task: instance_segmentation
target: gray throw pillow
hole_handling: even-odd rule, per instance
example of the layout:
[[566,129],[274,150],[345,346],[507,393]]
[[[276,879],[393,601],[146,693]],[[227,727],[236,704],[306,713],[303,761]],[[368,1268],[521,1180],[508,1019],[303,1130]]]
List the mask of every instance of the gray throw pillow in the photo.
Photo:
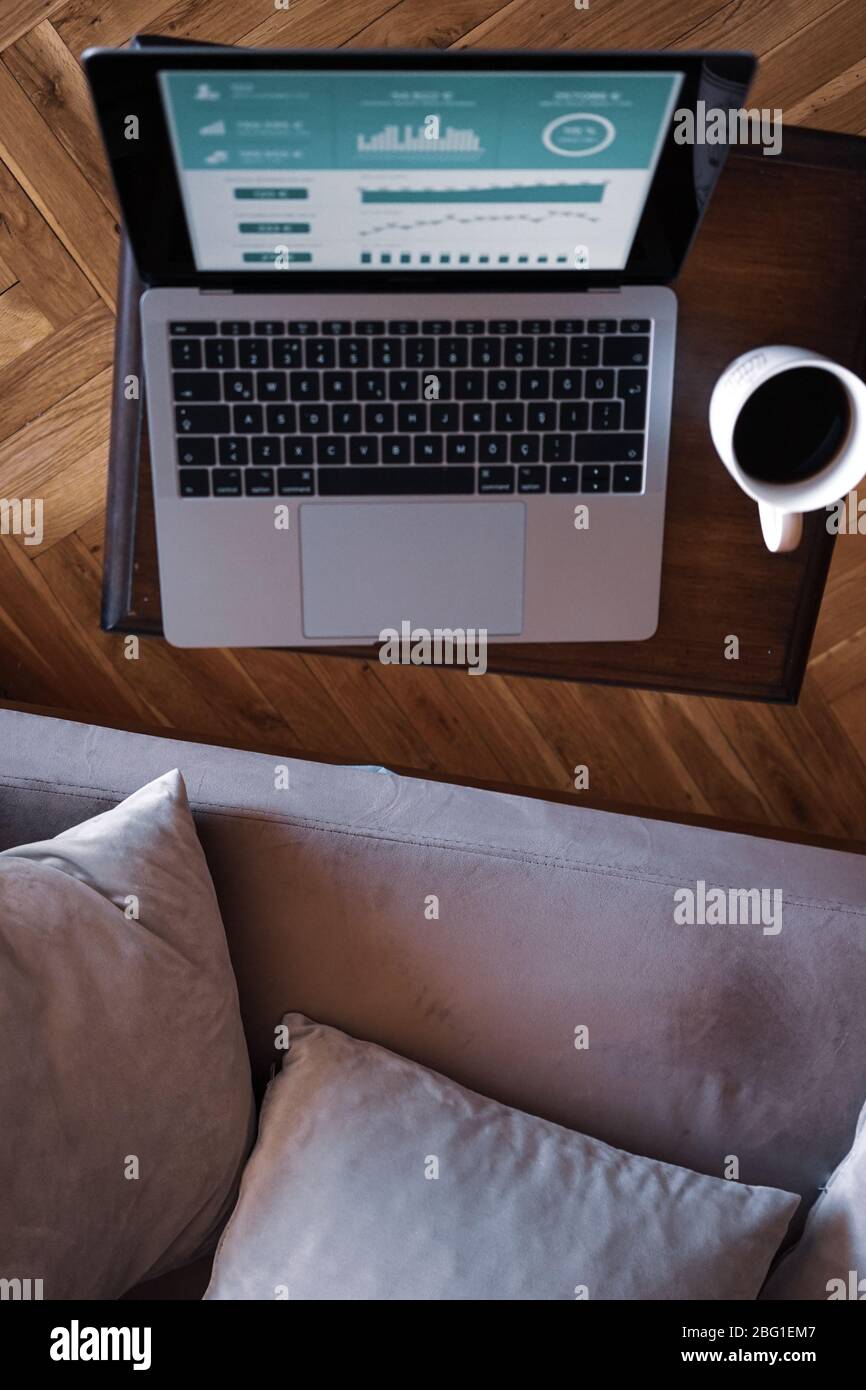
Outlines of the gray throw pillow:
[[477,1095],[444,1077],[382,1048],[291,1013],[284,1018],[290,1044],[264,1102],[257,1145],[243,1175],[240,1198],[218,1248],[207,1299],[382,1300],[755,1299],[799,1199],[796,1195],[706,1176],[625,1152]]
[[0,853],[0,1279],[30,1281],[30,1294],[50,1299],[117,1297],[145,1278],[188,1262],[207,1248],[230,1209],[253,1133],[254,1109],[249,1066],[233,974],[216,896],[178,771],[151,783],[116,807],[56,837]]
[[852,1149],[830,1178],[822,1194],[810,1213],[801,1239],[781,1262],[769,1280],[761,1296],[770,1300],[849,1300],[866,1301],[866,1109],[865,1105],[859,1119]]

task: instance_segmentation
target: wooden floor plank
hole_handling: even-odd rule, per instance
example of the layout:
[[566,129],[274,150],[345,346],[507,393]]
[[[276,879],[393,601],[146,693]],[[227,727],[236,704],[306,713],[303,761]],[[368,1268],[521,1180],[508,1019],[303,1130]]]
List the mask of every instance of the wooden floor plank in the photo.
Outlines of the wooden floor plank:
[[311,653],[180,651],[142,638],[137,661],[126,660],[124,640],[98,628],[116,244],[113,196],[77,58],[86,46],[123,44],[137,31],[248,45],[621,48],[750,47],[764,59],[752,102],[785,109],[786,120],[851,131],[866,131],[866,42],[862,0],[617,0],[617,4],[538,5],[522,0],[447,0],[432,9],[426,0],[342,0],[338,5],[292,0],[286,9],[252,0],[5,0],[0,9],[0,213],[0,496],[42,496],[47,530],[42,547],[24,546],[22,537],[0,536],[0,698],[260,747],[283,749],[574,793],[575,766],[589,766],[589,796],[675,813],[711,812],[727,819],[840,835],[866,833],[866,536],[838,540],[801,704],[787,708],[432,669],[392,667]]

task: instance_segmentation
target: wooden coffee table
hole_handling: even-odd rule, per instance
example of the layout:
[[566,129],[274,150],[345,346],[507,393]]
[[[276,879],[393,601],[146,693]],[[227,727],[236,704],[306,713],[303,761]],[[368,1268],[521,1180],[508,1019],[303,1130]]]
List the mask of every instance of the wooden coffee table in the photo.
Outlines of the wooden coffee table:
[[[801,546],[791,555],[771,555],[764,549],[755,506],[737,489],[714,452],[706,421],[712,386],[727,363],[746,349],[771,342],[804,345],[861,371],[866,347],[863,271],[866,261],[866,139],[795,128],[785,130],[783,154],[771,158],[747,147],[732,152],[682,277],[676,284],[680,310],[659,629],[650,640],[638,643],[490,645],[487,668],[491,671],[793,703],[797,701],[833,548],[824,512],[808,516]],[[141,371],[137,305],[140,285],[127,249],[121,261],[102,617],[105,630],[158,636],[162,630],[146,420],[141,403],[124,400],[123,379]],[[369,659],[375,648],[321,648],[343,656]],[[739,638],[739,660],[726,659],[726,638]],[[594,603],[598,595],[575,592],[574,603]]]

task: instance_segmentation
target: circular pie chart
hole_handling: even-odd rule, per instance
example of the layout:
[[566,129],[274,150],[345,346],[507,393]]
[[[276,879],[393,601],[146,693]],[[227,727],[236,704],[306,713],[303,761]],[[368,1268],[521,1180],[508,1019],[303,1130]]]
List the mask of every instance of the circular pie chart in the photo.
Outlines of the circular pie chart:
[[542,141],[546,148],[556,155],[572,158],[586,157],[600,153],[612,143],[616,135],[616,129],[612,122],[605,117],[590,113],[577,112],[563,115],[550,122],[542,131]]

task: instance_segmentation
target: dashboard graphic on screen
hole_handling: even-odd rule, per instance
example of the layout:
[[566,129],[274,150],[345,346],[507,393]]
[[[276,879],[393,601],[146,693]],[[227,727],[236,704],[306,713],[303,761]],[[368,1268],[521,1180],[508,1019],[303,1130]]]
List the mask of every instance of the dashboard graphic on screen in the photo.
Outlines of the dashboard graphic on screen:
[[195,261],[198,270],[622,270],[627,262],[684,76],[678,72],[590,72],[502,73],[178,70],[160,73],[160,84]]

